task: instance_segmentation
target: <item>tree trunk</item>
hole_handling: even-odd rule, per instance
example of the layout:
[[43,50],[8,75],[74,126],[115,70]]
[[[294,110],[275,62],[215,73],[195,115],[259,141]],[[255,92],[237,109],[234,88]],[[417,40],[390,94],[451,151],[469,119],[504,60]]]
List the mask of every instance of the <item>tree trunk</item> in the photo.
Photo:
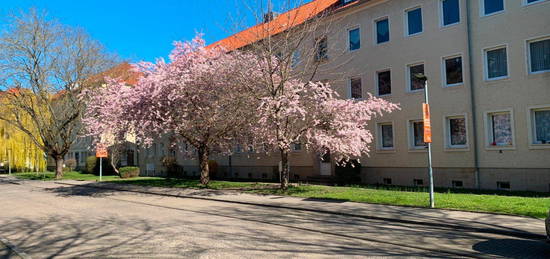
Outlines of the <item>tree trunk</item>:
[[281,151],[281,167],[282,165],[280,179],[281,179],[280,186],[281,190],[286,190],[288,189],[289,181],[289,177],[290,171],[289,173],[288,158],[288,151],[282,150]]
[[200,177],[200,181],[202,185],[208,186],[210,180],[209,173],[209,167],[208,163],[209,157],[209,152],[208,148],[204,147],[200,147],[198,150],[199,161],[201,173]]
[[55,179],[62,179],[63,177],[64,172],[63,169],[64,160],[62,156],[55,156],[54,158],[56,166],[55,177]]

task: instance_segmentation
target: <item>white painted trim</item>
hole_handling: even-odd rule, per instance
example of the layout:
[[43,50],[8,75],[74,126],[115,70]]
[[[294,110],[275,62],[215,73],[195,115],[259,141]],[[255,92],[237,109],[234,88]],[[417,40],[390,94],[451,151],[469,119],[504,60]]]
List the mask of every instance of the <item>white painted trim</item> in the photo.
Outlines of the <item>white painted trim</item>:
[[408,143],[408,148],[409,152],[427,152],[427,150],[426,146],[415,146],[414,141],[414,130],[413,123],[418,122],[423,122],[423,120],[421,119],[411,119],[407,120]]
[[550,69],[541,71],[533,72],[531,70],[531,58],[530,43],[541,41],[548,40],[550,39],[550,35],[544,35],[546,36],[542,36],[534,37],[530,38],[525,41],[526,58],[527,60],[526,65],[527,63],[527,74],[530,75],[546,73],[550,72]]
[[507,2],[506,0],[502,0],[503,2],[503,10],[488,14],[485,14],[485,11],[484,0],[479,0],[479,7],[480,13],[479,11],[480,18],[488,17],[493,16],[500,14],[505,13],[507,8],[506,3]]
[[[377,141],[376,142],[377,152],[382,153],[386,153],[390,152],[392,153],[396,152],[396,145],[395,136],[396,138],[395,131],[395,125],[394,121],[384,121],[386,122],[382,122],[376,123],[376,137]],[[384,125],[391,125],[392,127],[392,141],[393,147],[390,148],[382,146],[382,140],[383,140],[381,128]]]
[[[509,79],[510,77],[510,56],[509,51],[510,49],[507,42],[504,44],[497,45],[495,46],[487,47],[482,49],[482,61],[484,73],[484,81],[495,81],[505,79]],[[489,74],[488,76],[489,71],[487,59],[488,58],[487,53],[489,51],[501,49],[502,49],[504,48],[506,52],[507,74],[504,76],[497,77],[493,78],[489,78]]]
[[[515,122],[513,108],[503,108],[505,109],[492,110],[484,112],[485,136],[484,147],[485,145],[485,150],[490,150],[494,151],[503,150],[516,150],[516,137]],[[489,116],[492,114],[497,114],[501,113],[510,113],[510,120],[512,135],[512,145],[506,146],[491,146],[491,140],[493,136],[492,130],[493,124],[492,126],[492,121],[489,121]]]
[[[469,126],[467,113],[457,113],[459,114],[444,115],[443,118],[444,139],[444,143],[443,143],[445,152],[446,151],[469,151],[470,138],[469,135]],[[466,144],[464,145],[451,145],[450,124],[450,119],[454,119],[456,118],[464,118],[465,122],[466,134]]]
[[[393,74],[391,71],[391,67],[387,67],[389,68],[378,70],[376,70],[375,75],[375,90],[376,96],[381,97],[391,96],[393,92],[393,79],[392,81]],[[390,72],[390,86],[391,86],[390,90],[390,94],[388,94],[380,95],[379,90],[379,86],[378,81],[379,83],[379,78],[378,74],[382,72],[385,72],[388,71]]]
[[439,4],[439,25],[440,29],[444,29],[448,28],[461,24],[463,19],[462,18],[461,4],[461,0],[458,0],[459,6],[459,21],[451,24],[445,25],[444,24],[444,20],[443,1],[445,0],[438,0]]
[[[424,17],[422,5],[414,5],[414,6],[407,8],[404,11],[404,18],[403,16],[404,28],[403,32],[405,38],[410,37],[416,36],[422,34],[424,31],[425,24],[424,19]],[[421,31],[413,34],[410,34],[408,30],[409,30],[408,17],[408,13],[411,11],[418,10],[416,9],[420,9],[421,19],[422,26],[421,27]]]
[[538,110],[550,110],[550,104],[545,104],[547,105],[541,105],[531,106],[527,108],[528,132],[528,139],[529,149],[550,149],[550,143],[544,144],[538,144],[534,143],[536,138],[536,134],[534,124],[535,123],[533,111]]
[[[391,42],[391,22],[389,18],[389,15],[384,15],[386,16],[382,16],[373,20],[373,42],[375,46],[379,45],[383,45],[387,43]],[[387,19],[388,21],[388,30],[389,40],[385,42],[379,43],[378,44],[377,29],[377,22],[380,21],[384,20]]]
[[414,90],[411,89],[410,72],[410,67],[418,65],[423,65],[424,67],[424,74],[426,74],[426,63],[423,59],[422,61],[418,61],[413,63],[410,63],[405,66],[405,83],[406,89],[405,89],[407,93],[413,93],[424,92],[424,89],[420,89]]
[[530,3],[527,2],[527,0],[523,0],[522,2],[522,6],[526,7],[529,6],[535,5],[537,4],[546,3],[550,2],[550,1],[546,0],[540,0]]
[[[443,56],[441,59],[441,66],[442,84],[443,88],[446,88],[459,86],[463,86],[466,78],[465,74],[464,57],[463,53],[461,51],[460,53],[450,54],[452,55]],[[446,60],[449,59],[455,58],[460,56],[461,60],[462,81],[463,82],[459,83],[451,84],[447,84],[446,64]]]
[[[357,51],[363,48],[363,41],[361,25],[360,23],[350,27],[346,30],[347,38],[347,44],[346,48],[347,52],[352,53]],[[360,45],[358,49],[352,50],[350,48],[350,44],[351,40],[350,35],[350,31],[355,30],[355,29],[359,29],[359,37]]]

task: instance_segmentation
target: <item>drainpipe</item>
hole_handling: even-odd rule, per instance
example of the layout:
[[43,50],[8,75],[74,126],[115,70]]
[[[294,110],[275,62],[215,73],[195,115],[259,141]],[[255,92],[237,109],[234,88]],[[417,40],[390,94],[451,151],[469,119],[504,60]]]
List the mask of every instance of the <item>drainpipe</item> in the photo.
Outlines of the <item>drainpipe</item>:
[[472,146],[474,154],[475,182],[476,188],[479,189],[481,188],[480,183],[479,162],[478,141],[477,127],[478,123],[477,112],[475,102],[475,92],[473,70],[473,61],[472,48],[471,29],[471,0],[466,0],[467,29],[468,53],[469,81],[470,81],[470,97],[473,127],[473,142]]

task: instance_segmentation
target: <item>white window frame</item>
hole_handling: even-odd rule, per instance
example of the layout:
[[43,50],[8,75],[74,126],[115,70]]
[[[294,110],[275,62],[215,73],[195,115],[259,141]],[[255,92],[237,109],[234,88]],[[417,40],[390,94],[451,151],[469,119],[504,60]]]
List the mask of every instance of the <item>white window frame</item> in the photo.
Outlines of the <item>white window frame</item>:
[[426,63],[423,61],[418,61],[418,62],[407,64],[406,67],[405,76],[406,76],[405,80],[406,84],[406,91],[409,93],[415,93],[422,92],[426,91],[424,89],[420,89],[412,90],[410,68],[414,66],[420,65],[424,65],[424,74],[426,74]]
[[[363,43],[362,30],[360,24],[350,27],[346,30],[347,36],[347,51],[351,53],[359,50],[363,47]],[[350,36],[350,31],[357,29],[359,30],[359,35],[360,45],[358,49],[352,50],[350,48],[351,39]]]
[[501,14],[505,12],[506,12],[507,7],[506,4],[507,0],[502,0],[503,2],[503,10],[499,11],[489,14],[485,14],[485,5],[484,0],[479,0],[480,10],[480,17],[487,17],[496,15]]
[[[466,113],[461,113],[463,114],[458,114],[448,115],[443,117],[443,121],[444,125],[443,126],[445,137],[444,145],[445,150],[450,151],[465,151],[469,150],[470,139],[469,136],[469,129],[468,118]],[[450,119],[456,119],[458,118],[462,118],[465,120],[466,136],[466,144],[464,145],[452,145],[451,143],[450,124]]]
[[[499,45],[485,48],[482,50],[482,54],[484,67],[484,80],[487,81],[494,81],[511,78],[510,77],[510,62],[509,49],[508,44],[503,44]],[[489,78],[489,74],[488,59],[487,53],[490,51],[494,50],[498,50],[499,49],[505,49],[506,51],[507,74],[508,75],[493,78]]]
[[550,149],[550,143],[544,144],[539,144],[535,143],[536,137],[536,129],[535,124],[536,122],[534,116],[534,112],[538,110],[550,110],[550,104],[545,104],[547,105],[541,105],[528,107],[527,111],[528,125],[528,134],[529,148],[532,149]]
[[[512,108],[507,108],[509,109],[505,109],[493,110],[484,112],[485,130],[485,150],[512,150],[516,149],[516,137],[514,113]],[[504,113],[510,113],[510,119],[512,139],[512,145],[500,146],[492,146],[493,130],[492,120],[489,120],[489,116],[495,114],[501,114]]]
[[461,4],[461,0],[457,0],[459,1],[459,21],[451,24],[446,25],[444,24],[444,20],[443,1],[445,0],[439,0],[439,5],[440,23],[440,28],[448,28],[456,25],[461,24],[462,20],[462,14],[461,9],[462,11],[460,4]]
[[[381,122],[376,124],[377,147],[377,151],[382,152],[395,152],[396,148],[395,135],[395,125],[393,121],[387,121],[385,122]],[[384,125],[391,125],[392,127],[392,141],[393,147],[383,147],[383,143],[382,126]]]
[[[442,84],[443,88],[460,86],[464,85],[464,81],[466,80],[464,61],[464,57],[462,53],[456,53],[458,54],[450,55],[442,57],[441,69],[442,79]],[[453,84],[447,84],[446,59],[450,59],[455,58],[460,56],[461,60],[462,80],[462,82]]]
[[[411,7],[404,10],[404,36],[406,37],[410,37],[422,34],[424,32],[424,28],[425,24],[424,21],[424,17],[422,5],[417,5],[412,7]],[[408,14],[411,11],[418,10],[416,9],[420,9],[421,15],[421,20],[422,26],[421,31],[413,34],[410,34],[409,30],[408,21],[409,23]]]
[[540,0],[530,3],[527,2],[527,0],[522,0],[522,5],[525,6],[529,6],[542,3],[546,2],[550,2],[550,1],[546,0]]
[[[391,23],[390,19],[388,15],[384,15],[386,16],[382,16],[373,20],[373,39],[374,45],[382,45],[391,42],[392,37],[391,36]],[[388,28],[389,40],[384,42],[378,43],[378,33],[377,22],[380,21],[384,20],[387,19],[388,21]]]
[[[363,90],[364,90],[363,84],[364,80],[363,80],[362,76],[359,75],[357,76],[348,77],[350,78],[347,80],[347,93],[348,99],[359,100],[363,100],[364,98]],[[361,81],[361,98],[353,98],[352,95],[352,80],[355,79],[360,79]]]
[[550,72],[550,69],[546,70],[538,71],[535,72],[531,71],[531,52],[530,45],[531,43],[541,41],[548,40],[550,39],[550,35],[548,35],[544,36],[531,38],[526,40],[526,47],[527,67],[527,73],[530,74],[539,74],[546,73]]
[[392,77],[392,73],[393,75],[391,68],[387,68],[385,69],[377,70],[375,73],[375,87],[376,93],[378,97],[382,97],[391,96],[393,93],[393,87],[391,87],[390,92],[390,94],[388,94],[380,95],[379,90],[379,73],[390,71],[390,83],[392,83],[393,82]]
[[423,122],[423,120],[421,119],[412,119],[407,121],[407,125],[408,139],[409,152],[427,152],[427,150],[426,146],[415,146],[414,133],[414,126],[413,128],[414,123],[419,122]]

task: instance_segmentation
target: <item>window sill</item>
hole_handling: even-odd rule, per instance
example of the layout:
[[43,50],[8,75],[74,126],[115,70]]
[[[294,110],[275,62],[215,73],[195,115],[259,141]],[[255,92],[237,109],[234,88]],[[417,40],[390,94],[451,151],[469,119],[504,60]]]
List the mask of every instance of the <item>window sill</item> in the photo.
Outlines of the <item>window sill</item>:
[[377,97],[391,97],[391,94],[385,94],[383,95],[377,95]]
[[536,150],[546,149],[550,149],[550,144],[530,144],[529,147],[529,149]]
[[378,149],[377,148],[376,153],[385,154],[391,154],[396,153],[396,150],[394,149]]
[[445,25],[444,24],[440,24],[440,30],[442,30],[442,31],[450,29],[455,27],[461,24],[460,20],[459,22],[454,23]]
[[419,32],[412,34],[407,34],[406,33],[405,38],[412,38],[420,35],[424,33],[423,32],[424,31]]
[[505,10],[501,10],[501,11],[494,12],[489,14],[486,14],[482,13],[480,17],[481,18],[487,18],[499,15],[500,14],[506,13],[505,12]]
[[413,94],[424,93],[425,90],[423,89],[412,90],[408,89],[407,92],[409,94]]
[[450,147],[448,146],[444,148],[444,151],[447,152],[469,152],[470,150],[471,149],[467,146],[455,147]]
[[488,151],[494,151],[511,150],[516,150],[516,147],[514,146],[486,146],[485,150],[486,149]]
[[540,71],[536,71],[536,72],[529,71],[529,75],[536,75],[550,73],[550,70],[544,70]]
[[533,3],[528,3],[525,1],[523,1],[522,7],[527,7],[543,3],[549,3],[550,1],[544,0],[540,0],[542,1],[531,2]]
[[485,78],[484,82],[485,81],[487,83],[497,82],[504,81],[510,79],[510,77],[508,76],[500,76],[502,77],[489,78]]
[[426,148],[409,148],[408,152],[417,153],[426,153],[428,149]]
[[384,41],[386,42],[375,43],[375,46],[380,46],[388,44],[390,41]]
[[450,84],[446,84],[442,87],[445,88],[455,88],[460,87],[464,85],[463,81],[462,83]]

